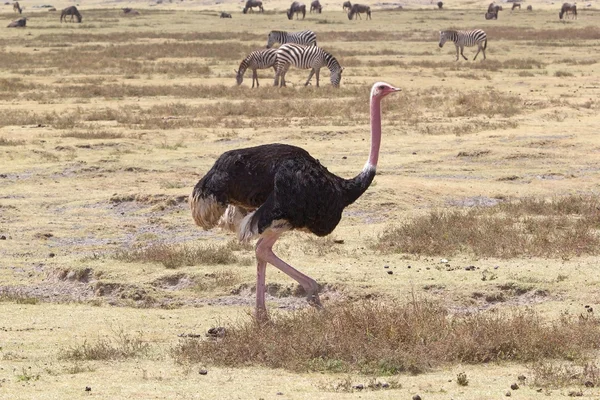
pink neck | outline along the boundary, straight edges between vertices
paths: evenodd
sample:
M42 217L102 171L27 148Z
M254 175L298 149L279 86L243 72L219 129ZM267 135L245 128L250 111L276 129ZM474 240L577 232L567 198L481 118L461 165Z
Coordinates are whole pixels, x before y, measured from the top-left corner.
M371 132L371 145L369 157L367 164L365 168L369 167L375 169L377 165L378 161L381 139L381 107L380 109L381 98L371 97L370 108Z

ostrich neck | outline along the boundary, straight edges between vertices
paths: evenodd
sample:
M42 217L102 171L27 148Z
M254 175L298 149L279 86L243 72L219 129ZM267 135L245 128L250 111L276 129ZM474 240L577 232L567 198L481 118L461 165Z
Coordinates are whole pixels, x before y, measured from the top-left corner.
M381 114L380 99L371 96L370 109L371 137L371 145L369 157L364 169L371 168L376 169L378 161L381 139Z
M380 99L371 97L370 110L371 134L371 140L369 157L362 171L355 177L346 181L346 197L346 204L351 204L365 192L372 182L375 177L379 154L381 139L381 118Z

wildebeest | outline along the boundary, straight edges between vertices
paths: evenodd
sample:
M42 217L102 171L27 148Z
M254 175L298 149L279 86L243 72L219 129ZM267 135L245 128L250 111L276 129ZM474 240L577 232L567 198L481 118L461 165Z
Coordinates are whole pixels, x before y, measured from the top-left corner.
M568 16L570 12L573 18L577 19L577 12L576 5L568 3L564 3L561 8L561 10L559 13L559 19L563 20L563 15L566 19Z
M343 9L345 12L349 12L352 6L351 2L349 1L345 1L343 4Z
M520 11L521 7L521 4L519 3L513 3L512 6L511 11L512 11L516 8L518 8Z
M442 9L443 5L443 3L444 2L440 1L437 3L438 9Z
M322 6L319 1L320 0L315 0L311 2L310 13L314 12L313 11L313 10L319 13L322 13Z
M347 17L351 20L357 16L361 19L363 18L359 15L362 13L366 13L367 15L367 19L372 19L371 16L371 11L370 6L359 4L353 4L350 11Z
M25 17L23 17L11 22L7 27L11 28L26 27L26 22L27 18Z
M252 8L257 7L259 8L260 12L264 12L263 4L262 1L256 0L248 0L245 5L245 7L243 10L243 14L245 14L249 12L247 11L254 12Z
M502 11L502 6L498 5L496 5L493 1L488 7L488 8L487 12L490 13L496 13L496 14L500 11Z
M530 5L527 6L527 11L532 11L532 6Z
M296 18L299 19L299 15L301 12L303 16L303 20L305 18L306 10L306 6L302 3L295 1L291 4L290 8L287 12L287 16L289 20L293 19L294 12L296 14Z
M137 16L141 15L140 12L131 8L125 7L127 8L122 8L124 15L131 16Z
M22 10L20 6L19 2L14 2L13 5L13 11L18 12L20 14L22 14Z
M75 6L71 6L62 10L60 18L60 22L62 23L64 18L65 23L67 20L67 16L71 16L71 17L70 21L73 22L73 19L74 15L77 19L77 22L80 23L82 22L82 16L78 10Z
M224 12L221 12L220 17L221 18L232 18L232 15L228 13Z
M485 14L485 18L486 20L497 19L498 14L495 12L488 12Z

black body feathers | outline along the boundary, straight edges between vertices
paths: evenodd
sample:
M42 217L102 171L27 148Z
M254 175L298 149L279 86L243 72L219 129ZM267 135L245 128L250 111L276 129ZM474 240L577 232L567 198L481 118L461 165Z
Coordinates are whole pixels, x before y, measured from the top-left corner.
M197 183L192 194L192 199L206 199L212 197L222 207L233 205L249 211L256 210L248 224L260 235L269 227L279 224L285 224L294 229L306 229L319 236L324 236L332 232L340 221L344 208L355 201L369 186L375 175L375 168L365 168L359 175L352 179L343 179L331 173L306 151L298 147L281 144L272 144L230 151L221 155L209 172Z

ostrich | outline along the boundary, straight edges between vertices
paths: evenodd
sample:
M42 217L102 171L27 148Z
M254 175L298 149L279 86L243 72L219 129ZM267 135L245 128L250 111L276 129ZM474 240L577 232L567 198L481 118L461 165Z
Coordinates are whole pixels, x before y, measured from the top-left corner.
M284 232L292 230L308 231L322 237L331 233L340 221L344 208L359 198L368 188L375 176L381 140L381 99L389 94L402 90L379 81L371 89L370 101L371 141L369 157L362 171L353 179L345 179L332 174L304 149L286 144L271 144L229 151L221 155L210 170L195 186L189 200L193 218L196 224L206 229L219 225L236 232L240 241L246 241L258 237L255 252L257 261L256 318L262 321L268 317L265 302L265 280L267 263L271 264L298 282L306 290L308 303L321 308L316 281L287 264L273 253L273 245Z

